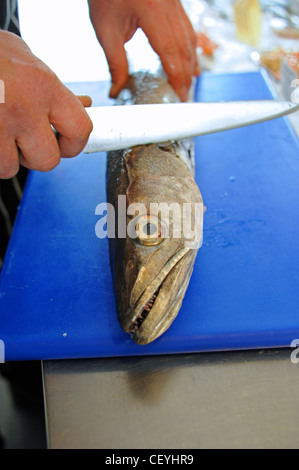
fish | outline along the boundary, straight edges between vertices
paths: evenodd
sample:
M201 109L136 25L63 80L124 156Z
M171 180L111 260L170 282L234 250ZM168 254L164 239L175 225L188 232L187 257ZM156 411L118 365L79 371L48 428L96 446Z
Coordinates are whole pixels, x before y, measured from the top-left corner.
M203 218L204 207L201 193L195 181L194 144L193 139L135 146L128 149L107 152L106 180L107 202L114 208L113 215L108 220L107 225L116 236L109 236L109 254L117 314L120 325L125 332L129 333L133 341L139 345L146 345L160 337L171 325L178 314L190 280L198 250L202 244ZM138 72L131 75L126 86L117 99L116 104L130 105L180 102L179 98L162 73Z

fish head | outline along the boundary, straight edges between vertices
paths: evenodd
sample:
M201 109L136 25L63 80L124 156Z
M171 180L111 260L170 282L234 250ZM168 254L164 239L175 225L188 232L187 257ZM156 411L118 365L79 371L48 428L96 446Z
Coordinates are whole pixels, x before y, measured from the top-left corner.
M144 172L147 158L142 150L142 175L137 172L129 185L126 196L127 204L126 220L127 234L122 241L116 240L117 246L114 251L115 280L118 316L122 328L131 335L134 341L139 344L150 343L164 333L172 323L180 309L192 272L197 252L202 240L203 203L199 190L190 172L178 162L178 168L170 174L168 169L166 175L161 170L162 154L159 161L152 160L145 178ZM155 162L160 168L155 171ZM134 170L138 165L135 158Z

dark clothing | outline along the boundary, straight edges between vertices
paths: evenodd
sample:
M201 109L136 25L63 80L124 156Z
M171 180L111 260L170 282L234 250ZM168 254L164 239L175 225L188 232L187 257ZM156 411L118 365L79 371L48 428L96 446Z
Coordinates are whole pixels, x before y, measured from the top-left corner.
M4 30L10 31L16 34L20 35L19 27L18 14L17 0L0 0L0 28Z

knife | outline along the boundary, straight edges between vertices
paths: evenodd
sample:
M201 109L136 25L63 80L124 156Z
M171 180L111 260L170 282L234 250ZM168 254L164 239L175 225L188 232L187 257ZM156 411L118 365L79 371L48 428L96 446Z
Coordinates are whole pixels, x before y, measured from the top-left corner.
M204 102L192 103L148 104L143 105L90 107L86 109L93 123L93 130L84 149L85 153L109 151L129 148L133 146L165 142L171 140L180 140L227 130L258 123L283 116L299 110L299 105L288 101L266 100L254 100L250 101L237 101L208 103Z

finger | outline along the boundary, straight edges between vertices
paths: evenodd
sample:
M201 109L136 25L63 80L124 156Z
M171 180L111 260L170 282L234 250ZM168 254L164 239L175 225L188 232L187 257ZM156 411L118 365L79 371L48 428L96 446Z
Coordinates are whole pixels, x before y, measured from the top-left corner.
M177 7L181 10L180 19L182 26L182 28L185 32L185 36L187 43L187 47L189 48L191 56L191 75L198 76L200 72L196 51L197 45L197 37L190 20L184 10L181 4Z
M194 76L197 77L200 75L201 71L198 61L197 57L196 60L196 62L194 70Z
M185 100L189 84L179 53L179 48L169 26L168 22L164 18L160 18L161 26L161 33L155 29L152 29L150 22L146 21L141 27L147 36L152 47L160 57L164 69L168 77L169 81L182 100Z
M196 37L191 24L189 20L186 15L180 15L178 21L182 27L177 28L176 34L177 34L176 40L180 45L180 57L182 62L182 66L185 74L185 83L181 92L179 89L178 93L183 101L187 101L190 98L189 91L192 81L192 77L198 76L200 72L196 52ZM171 72L169 80L175 90L179 86L176 82L176 77L171 75Z
M1 136L1 140L0 163L0 179L8 179L14 176L18 173L19 169L19 161L18 150L15 141L7 136Z
M92 99L87 95L76 95L79 100L80 100L81 104L85 107L90 107L92 104Z
M60 150L54 134L48 121L45 118L46 121L37 123L33 126L28 127L24 132L17 137L16 142L19 149L19 160L21 164L27 168L40 171L50 171L60 163Z
M139 24L149 39L151 45L158 55L160 56L163 67L168 76L169 81L181 98L186 101L194 70L195 56L195 39L193 29L184 11L172 8L166 13L164 9L166 5L157 1L149 12L150 13L142 17ZM158 21L159 27L156 26Z
M184 76L184 83L181 94L184 98L185 101L188 96L188 92L194 74L198 72L197 68L196 45L196 36L191 23L180 2L175 2L174 8L171 11L167 18L169 22L170 28L173 32L174 38L178 47L178 52L177 52L182 68ZM170 81L175 88L180 86L176 82L177 80L173 69L170 72Z
M121 32L109 25L109 28L103 28L101 32L97 35L100 43L104 51L108 64L112 83L109 94L110 98L116 98L127 82L128 78L128 63L124 45L127 39L124 39Z
M80 153L85 146L87 142L89 135L92 130L92 123L80 100L67 89L63 84L59 83L53 96L51 103L49 114L49 119L51 123L60 135L59 138L59 146L62 157L72 157Z

